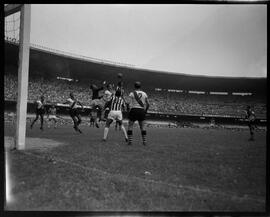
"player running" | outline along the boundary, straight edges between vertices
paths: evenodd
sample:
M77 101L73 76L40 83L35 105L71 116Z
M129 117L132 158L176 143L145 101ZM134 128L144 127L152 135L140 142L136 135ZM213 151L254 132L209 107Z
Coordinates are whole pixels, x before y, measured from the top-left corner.
M248 126L250 131L250 136L249 141L254 141L254 137L255 121L255 113L251 108L251 106L247 106L246 111L246 118L248 122Z
M103 141L106 141L108 136L109 128L111 124L114 120L118 121L123 132L125 137L125 140L127 143L128 139L127 134L125 129L122 123L123 118L122 113L123 108L124 110L125 104L125 103L122 97L121 96L121 90L117 90L115 94L112 98L111 101L106 104L106 108L108 106L110 107L110 111L107 118L106 125L104 129L104 132Z
M148 96L145 92L141 90L141 83L137 81L134 85L135 89L134 91L129 94L130 101L129 104L130 109L129 114L128 133L127 131L128 137L128 145L132 145L133 133L133 126L135 121L138 121L139 123L140 128L143 142L143 145L146 145L146 138L145 119L146 113L149 108Z
M63 104L69 104L69 113L73 121L74 125L74 127L73 128L80 133L82 133L82 132L78 127L81 122L81 115L79 114L78 107L79 109L78 105L80 105L83 110L83 105L77 100L75 98L73 94L74 93L70 93L70 98L68 98L66 102Z
M36 121L38 120L39 116L40 116L41 126L40 124L40 129L43 130L43 125L45 110L45 103L43 94L40 98L40 100L38 100L35 102L36 108L36 117L31 124L30 127L32 129Z

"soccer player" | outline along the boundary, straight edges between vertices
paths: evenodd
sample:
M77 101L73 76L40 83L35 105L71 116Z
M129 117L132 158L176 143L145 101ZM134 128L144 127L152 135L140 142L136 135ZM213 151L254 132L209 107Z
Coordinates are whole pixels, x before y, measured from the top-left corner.
M248 105L246 109L246 118L248 122L248 126L250 131L250 136L249 141L254 141L254 137L255 121L255 112L250 108L252 107Z
M110 106L110 111L107 118L106 125L104 129L104 132L103 141L106 141L109 130L110 125L114 120L119 121L120 126L123 132L125 137L125 140L127 143L128 139L127 134L125 129L122 123L123 118L122 113L123 108L125 107L125 103L122 97L121 96L121 90L117 90L109 103L106 104L106 106Z
M90 128L91 126L94 127L96 117L94 116L96 115L92 110L91 108L90 115Z
M91 83L90 88L92 91L92 98L91 107L96 107L94 106L99 105L100 99L101 97L99 96L99 92L105 88L103 86L99 87L97 85L93 84L92 85ZM105 82L102 83L105 84Z
M99 96L99 92L105 88L103 86L99 87L97 85L93 84L90 86L90 88L92 91L92 100L90 104L90 107L95 108L93 107L99 106L100 110L100 114L98 115L100 120L104 120L105 112L103 109L105 105L106 102L110 101L110 100L112 93L112 86L109 82L109 84L107 84L107 87L105 91L103 96ZM102 85L105 85L106 83L106 81L103 81Z
M135 121L138 121L139 123L140 128L143 142L143 145L146 145L146 135L145 122L145 118L147 111L149 108L149 103L147 94L143 91L141 89L141 83L137 81L134 85L135 89L134 91L129 94L130 101L129 104L130 109L129 114L128 133L127 131L128 137L128 145L132 145L133 133L133 126Z
M95 125L98 129L99 127L99 126L97 122L98 116L98 112L99 114L100 110L99 106L95 106L95 107L91 109L90 116L90 127L92 126L94 127Z
M111 83L108 83L106 87L106 89L102 98L101 107L102 105L102 111L101 118L103 119L107 119L108 114L110 110L108 107L104 109L106 103L107 103L111 100L113 93L113 88Z
M57 123L57 119L58 119L56 115L57 110L55 106L56 105L52 105L48 110L48 115L47 117L50 123L53 119L54 123L54 130L56 127ZM48 128L50 128L50 125L52 124L48 125Z
M123 78L123 74L122 73L118 73L117 78L118 78L117 87L116 85L116 90L121 90L121 94L123 97L124 91L124 87Z
M63 104L69 104L69 113L73 121L74 125L74 127L73 128L80 133L82 133L82 132L78 127L81 122L81 115L79 114L78 107L79 109L78 104L79 104L83 110L83 105L76 99L75 98L73 93L70 93L70 98L68 98L66 102Z
M31 130L33 127L33 126L38 119L40 115L41 124L40 129L43 130L43 125L45 110L45 105L44 98L43 94L40 98L40 100L38 100L35 102L36 106L36 117L33 121L30 126Z
M106 87L106 89L104 93L103 98L105 102L109 102L111 99L113 92L113 88L111 83L108 83Z

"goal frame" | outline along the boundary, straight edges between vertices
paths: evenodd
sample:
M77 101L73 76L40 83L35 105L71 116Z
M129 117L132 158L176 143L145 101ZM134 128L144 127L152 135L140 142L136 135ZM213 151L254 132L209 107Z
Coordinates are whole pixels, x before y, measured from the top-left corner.
M20 11L20 21L19 44L19 48L18 71L18 91L16 111L16 130L14 148L20 150L24 150L25 148L26 127L27 109L28 84L29 70L29 64L30 42L30 38L31 16L31 4L8 4L4 6L5 17Z

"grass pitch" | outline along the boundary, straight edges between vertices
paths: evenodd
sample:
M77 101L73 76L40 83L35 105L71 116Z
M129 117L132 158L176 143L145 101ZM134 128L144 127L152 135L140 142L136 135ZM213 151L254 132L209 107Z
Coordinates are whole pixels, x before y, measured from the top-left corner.
M133 130L134 137L132 146L127 146L121 131L116 131L111 126L107 142L102 142L103 128L98 129L87 126L81 126L83 134L76 133L71 125L40 131L37 123L33 130L27 129L26 151L7 150L8 165L11 193L14 201L6 203L5 210L44 210L91 211L232 211L259 211L265 211L266 179L266 132L262 131L256 132L254 142L248 142L249 130L202 129L186 128L147 128L147 146L143 146L138 127ZM5 123L6 146L10 137L14 135L14 127L9 123Z

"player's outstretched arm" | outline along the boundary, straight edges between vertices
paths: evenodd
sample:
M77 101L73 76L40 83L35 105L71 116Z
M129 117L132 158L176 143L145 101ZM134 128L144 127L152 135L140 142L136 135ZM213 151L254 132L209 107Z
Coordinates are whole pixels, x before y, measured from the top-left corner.
M81 102L79 101L76 102L81 106L82 110L84 108Z

